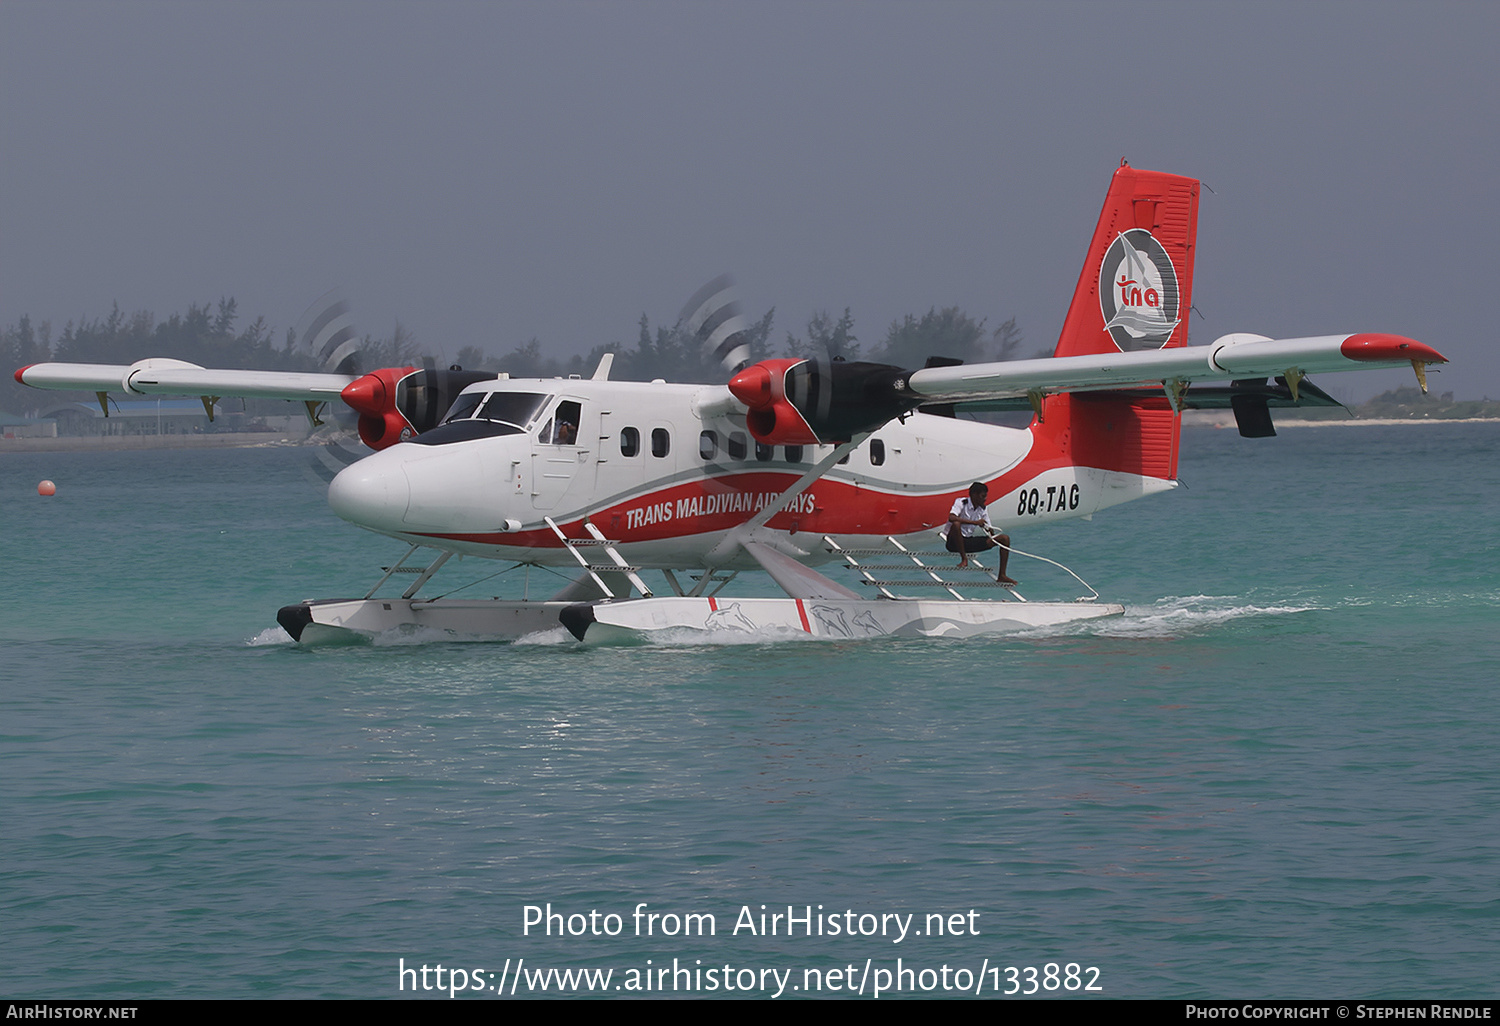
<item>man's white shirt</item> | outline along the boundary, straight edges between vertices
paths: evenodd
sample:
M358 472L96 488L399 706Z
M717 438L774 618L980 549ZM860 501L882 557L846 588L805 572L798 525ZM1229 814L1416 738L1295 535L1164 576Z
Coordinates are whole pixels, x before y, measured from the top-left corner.
M976 520L981 521L983 526L993 529L986 507L976 505L966 496L962 496L955 502L950 512L964 520ZM970 524L961 524L962 534L966 537L975 537L987 533L982 531L980 524Z

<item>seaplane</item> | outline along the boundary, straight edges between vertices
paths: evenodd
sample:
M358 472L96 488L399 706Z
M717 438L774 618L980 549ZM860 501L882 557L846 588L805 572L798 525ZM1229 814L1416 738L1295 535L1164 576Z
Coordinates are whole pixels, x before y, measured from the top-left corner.
M301 400L315 421L322 404L342 404L357 415L358 436L371 452L340 469L327 488L332 511L352 524L407 543L407 553L361 598L307 600L281 608L277 620L296 642L313 644L429 627L458 638L513 639L562 627L584 642L650 638L663 632L840 638L895 636L964 637L1047 627L1124 612L1093 593L1070 601L1028 601L976 557L960 572L945 541L953 512L974 481L987 486L992 525L1010 531L1080 516L1176 487L1182 412L1189 409L1229 409L1248 438L1275 434L1271 408L1338 404L1308 380L1310 373L1411 366L1425 392L1427 366L1447 362L1434 348L1404 336L1371 332L1282 339L1236 332L1204 345L1187 345L1200 184L1193 179L1122 165L1114 172L1052 357L966 365L938 358L921 369L825 358L748 360L743 318L726 278L708 283L684 310L684 327L721 361L728 382L716 386L611 380L612 354L589 377L543 380L415 366L322 373L215 370L160 357L124 366L40 363L16 370L16 381L40 388L150 395L198 395L208 411L225 395ZM564 585L544 598L418 597L453 555L572 570ZM734 598L726 589L742 571L765 571L784 596ZM1005 427L958 415L972 409L1030 411L1028 428ZM396 574L415 577L398 597L377 597ZM667 594L655 593L642 574L660 571ZM851 588L818 568L845 567ZM997 587L996 598L974 598L974 586Z

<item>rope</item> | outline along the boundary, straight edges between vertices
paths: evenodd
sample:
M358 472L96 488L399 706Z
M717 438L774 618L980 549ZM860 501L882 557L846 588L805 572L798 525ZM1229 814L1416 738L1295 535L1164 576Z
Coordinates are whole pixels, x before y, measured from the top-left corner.
M1020 550L1000 543L996 537L997 532L980 524L985 530L987 535L999 548L1003 548L1014 554L1043 561L1064 570L1090 592L1092 593L1089 597L1077 599L1079 601L1096 601L1100 596L1096 590L1068 567L1052 559Z

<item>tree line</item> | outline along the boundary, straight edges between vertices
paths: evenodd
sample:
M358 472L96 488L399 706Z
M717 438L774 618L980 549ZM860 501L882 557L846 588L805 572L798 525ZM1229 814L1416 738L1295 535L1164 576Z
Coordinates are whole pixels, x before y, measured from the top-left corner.
M13 412L38 408L41 394L14 381L13 370L33 363L55 361L125 365L147 357L169 357L208 367L289 371L324 371L312 354L302 349L293 328L279 336L262 315L240 328L237 300L228 296L158 320L147 310L125 315L116 302L107 318L69 321L54 339L51 323L34 324L27 315L0 331L0 407ZM773 338L774 308L749 324L743 335L753 361L778 356L866 359L916 369L934 355L971 363L1016 358L1024 341L1013 317L992 330L954 306L893 321L879 342L863 350L849 307L837 319L825 311L814 314L800 333L786 332L779 346ZM653 326L643 313L632 341L605 343L582 355L553 356L536 337L497 358L475 345L458 350L456 365L526 377L590 375L605 352L614 352L613 379L711 383L724 381L725 371L681 324ZM445 363L398 321L390 335L361 338L360 368Z
M774 307L743 330L751 362L775 356L816 357L826 354L829 359L866 360L912 368L922 367L930 357L938 356L970 363L1018 358L1024 340L1014 317L987 332L984 319L975 320L954 306L892 322L880 342L863 352L850 307L836 319L825 311L812 315L801 333L787 332L779 348L773 340ZM457 362L465 368L506 372L515 377L549 377L591 373L606 352L614 352L613 379L647 381L659 378L674 382L719 383L725 379L725 370L681 324L652 326L644 313L639 320L634 345L616 342L595 347L589 353L560 358L547 355L536 338L496 359L474 345L460 349Z

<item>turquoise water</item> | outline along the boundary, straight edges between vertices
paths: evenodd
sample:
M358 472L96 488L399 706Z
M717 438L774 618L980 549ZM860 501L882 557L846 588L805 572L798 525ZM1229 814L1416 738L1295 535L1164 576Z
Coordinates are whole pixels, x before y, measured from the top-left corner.
M0 990L22 997L398 997L399 964L463 966L488 988L510 958L533 968L586 966L626 971L671 966L792 970L788 995L810 969L897 970L985 971L1077 962L1113 997L1493 997L1500 956L1500 639L1500 424L1297 429L1261 442L1202 428L1185 433L1181 489L1076 523L1017 534L1016 545L1063 560L1129 611L1124 619L1024 638L960 641L803 642L584 649L555 638L511 646L394 637L372 646L306 650L284 643L273 626L276 607L305 597L361 594L403 547L337 522L294 449L0 456L0 518L8 583L0 643ZM911 915L920 936L758 936L732 930L741 909ZM524 907L550 903L555 911L621 915L619 936L523 936ZM634 937L631 912L644 901L648 912L715 914L715 936ZM922 930L935 914L960 914L960 935ZM60 486L52 500L34 495L43 476Z

